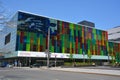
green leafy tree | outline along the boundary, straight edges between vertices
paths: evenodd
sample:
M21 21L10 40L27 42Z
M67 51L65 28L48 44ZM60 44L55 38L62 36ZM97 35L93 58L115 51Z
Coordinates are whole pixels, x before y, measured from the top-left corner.
M89 53L87 54L88 58L89 64L91 63L91 57L92 57L91 53Z
M120 53L116 53L116 57L115 58L117 63L120 63Z
M71 62L72 60L72 64L74 67L75 63L75 60L72 53L70 55Z

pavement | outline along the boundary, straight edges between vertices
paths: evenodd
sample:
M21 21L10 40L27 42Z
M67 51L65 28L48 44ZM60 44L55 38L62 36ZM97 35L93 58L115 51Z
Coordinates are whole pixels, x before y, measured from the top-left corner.
M35 70L42 69L46 69L60 71L65 71L69 72L67 71L72 72L77 72L82 73L95 74L106 75L115 76L119 76L120 78L120 68L116 68L102 67L79 67L75 68L74 66L74 68L70 68L58 67L53 67L49 68L45 67L36 68L22 67L17 67L19 68L30 69Z
M61 68L55 67L57 68L50 68L50 70L59 70L57 71L61 70L59 71L65 71L76 72L87 73L91 74L95 74L108 75L120 76L120 70L116 70L115 68L115 70L105 69L97 69L83 68Z

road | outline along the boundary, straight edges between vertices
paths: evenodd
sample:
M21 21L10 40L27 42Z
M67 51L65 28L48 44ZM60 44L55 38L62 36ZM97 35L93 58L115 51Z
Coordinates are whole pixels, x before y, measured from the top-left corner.
M57 71L47 69L33 68L0 68L0 80L120 80L120 77L118 76L113 76L103 75L93 74L79 73L73 72Z

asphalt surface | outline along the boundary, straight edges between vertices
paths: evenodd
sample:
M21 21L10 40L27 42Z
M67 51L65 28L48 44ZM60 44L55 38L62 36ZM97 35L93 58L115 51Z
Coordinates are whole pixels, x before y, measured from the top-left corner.
M49 69L39 68L0 68L0 80L120 80L120 77L118 76L103 75L95 74L78 73L74 72L58 71L57 71Z
M53 70L62 71L74 72L83 73L96 74L105 75L118 76L120 77L120 72L119 68L113 68L107 67L109 68L105 67L98 67L100 68L96 67L81 67L75 68L77 67L71 68L65 68L55 67L57 68L54 67L49 69Z

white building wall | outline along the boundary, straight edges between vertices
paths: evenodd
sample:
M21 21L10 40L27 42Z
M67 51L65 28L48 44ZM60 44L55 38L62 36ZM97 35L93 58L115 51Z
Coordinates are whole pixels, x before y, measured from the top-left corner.
M5 54L6 53L10 53L14 51L15 51L16 37L16 31L17 29L16 28L12 28L6 27L4 30L5 33L3 38L4 40L1 42L3 42L2 45L3 43L2 50ZM9 34L10 33L11 33L10 40L10 42L5 45L5 41L5 36Z
M108 30L108 40L113 41L120 42L120 40L117 39L120 39L120 26L117 27L113 28Z
M4 35L2 29L0 32L0 52L2 52L2 49L4 45Z
M1 52L3 52L5 54L9 54L14 52L15 51L16 43L16 38L17 34L16 36L17 32L17 24L16 26L17 20L17 13L10 21L10 23L9 21L7 25L6 23L6 25L1 32L0 36L1 34L0 39L0 48ZM5 43L5 36L6 36L10 33L11 33L10 40L10 42L6 44ZM15 23L15 24L14 25L14 23Z

